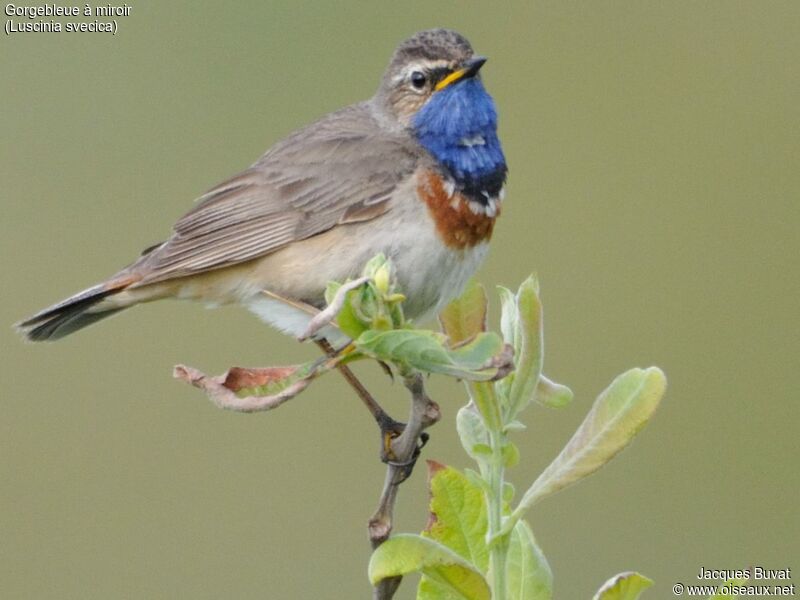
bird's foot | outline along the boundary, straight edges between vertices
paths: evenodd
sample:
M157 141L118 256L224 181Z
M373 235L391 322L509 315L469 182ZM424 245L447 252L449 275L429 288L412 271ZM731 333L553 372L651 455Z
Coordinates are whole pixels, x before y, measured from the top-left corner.
M417 444L411 457L405 460L400 460L396 455L392 447L392 442L402 434L406 427L406 424L395 420L384 412L375 418L379 426L381 435L381 460L388 465L401 468L403 476L399 483L405 480L411 473L422 449L428 441L429 437L428 433L424 432L421 433Z

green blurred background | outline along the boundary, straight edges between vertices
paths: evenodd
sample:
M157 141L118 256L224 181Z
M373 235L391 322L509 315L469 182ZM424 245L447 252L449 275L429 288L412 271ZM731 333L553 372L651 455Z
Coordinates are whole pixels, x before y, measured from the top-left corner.
M518 489L530 482L566 442L597 394L616 374L631 366L660 365L670 377L669 397L635 444L598 475L536 507L530 519L555 573L557 599L587 599L608 576L634 568L657 580L651 598L670 598L674 582L694 583L699 568L800 567L798 411L798 125L800 121L800 2L540 2L499 3L219 2L134 2L117 34L16 34L0 40L0 143L2 294L0 458L0 597L16 598L368 598L366 520L374 508L383 476L374 427L340 378L331 377L274 413L242 415L217 411L198 391L171 380L171 366L179 361L216 373L231 365L291 363L313 357L316 350L271 332L245 311L166 302L142 307L54 345L25 345L7 325L110 274L169 233L169 227L205 189L251 163L273 142L321 114L371 95L395 45L416 30L443 25L461 30L489 60L483 76L501 111L501 136L511 165L507 200L481 280L515 287L533 269L541 276L546 315L547 374L574 387L577 401L561 412L538 408L527 415L529 430L517 437L524 461L510 474ZM455 435L454 416L465 395L454 382L431 379L431 390L445 411L424 456L467 467ZM422 468L401 489L397 531L418 531L426 521L425 477ZM403 390L370 366L360 371L398 417L407 411ZM408 580L397 598L413 598L414 584Z

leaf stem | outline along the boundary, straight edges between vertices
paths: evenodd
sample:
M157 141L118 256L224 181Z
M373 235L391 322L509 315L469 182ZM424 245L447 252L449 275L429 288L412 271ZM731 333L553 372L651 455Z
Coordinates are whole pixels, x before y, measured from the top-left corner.
M505 464L503 449L505 437L503 419L494 385L487 382L476 382L471 385L472 397L482 417L488 433L491 452L488 460L481 464L481 472L489 487L485 491L488 524L487 543L491 542L489 550L489 576L493 599L503 599L507 597L506 562L508 548L508 536L499 535L503 525L503 493Z

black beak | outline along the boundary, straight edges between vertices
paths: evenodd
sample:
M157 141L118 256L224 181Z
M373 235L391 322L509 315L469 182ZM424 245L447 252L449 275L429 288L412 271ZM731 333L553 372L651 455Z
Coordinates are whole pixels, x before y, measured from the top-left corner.
M479 71L488 58L479 56L465 61L459 69L451 73L438 82L434 89L437 91L441 90L454 83L474 77Z
M465 61L463 68L465 69L463 76L463 78L467 78L474 77L479 71L486 61L488 60L487 57L477 56Z

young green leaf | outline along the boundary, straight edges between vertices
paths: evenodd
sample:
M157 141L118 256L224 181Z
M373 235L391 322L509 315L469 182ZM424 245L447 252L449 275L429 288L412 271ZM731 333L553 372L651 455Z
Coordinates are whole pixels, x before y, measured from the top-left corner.
M358 316L353 306L354 299L362 294L361 290L356 289L347 293L346 301L336 316L336 322L342 332L352 339L356 339L360 335L369 328L368 323Z
M487 305L488 304L484 287L474 280L470 280L461 296L449 304L438 316L443 330L448 337L451 346L459 344L470 339L480 333L486 331Z
M502 455L505 468L511 468L515 466L519 463L520 455L519 450L513 442L507 441L502 448Z
M481 453L475 451L476 446L484 446L489 447L488 433L484 424L473 403L471 403L459 409L456 419L456 425L462 446L469 456L479 462L485 458Z
M637 600L640 596L641 592L653 584L652 580L635 572L625 572L617 575L608 580L598 591L593 598L593 600Z
M487 519L483 491L458 470L428 460L430 496L430 517L428 526L422 535L440 542L474 565L480 572L485 572L488 567L488 552L486 546Z
M492 451L491 447L487 444L478 443L473 446L471 450L471 454L475 455L477 461L477 457L485 458L492 455Z
M473 340L454 349L446 348L443 335L423 330L401 329L388 331L367 330L354 342L357 349L367 355L383 361L400 363L425 372L444 374L467 380L488 380L498 375L501 364L505 359L503 342L498 335L491 332L478 334Z
M498 391L497 384L502 382L475 381L469 382L467 386L471 400L485 425L488 430L497 430L502 429L503 424L502 413L502 402L501 395Z
M533 400L541 372L543 359L542 306L538 296L539 290L538 280L531 276L522 283L515 298L516 314L516 330L514 334L515 372L513 381L508 392L508 420L513 420L519 412Z
M450 588L424 575L420 579L417 591L416 600L463 600L463 596Z
M365 265L362 272L364 276L374 279L378 278L379 271L383 270L387 270L387 279L389 278L391 270L391 263L383 253L378 253L369 260Z
M514 292L503 286L497 286L497 290L501 303L501 331L504 341L516 349L517 348L518 314L516 303L516 298Z
M527 430L527 426L521 422L516 420L504 425L503 430L504 433L515 432L519 432Z
M572 400L574 395L570 388L566 386L553 381L541 374L538 383L535 394L535 399L537 403L553 408L562 408L568 405Z
M506 562L508 600L550 600L552 596L552 575L548 562L536 542L532 532L526 522L522 520L517 522L511 534Z
M419 572L445 588L461 600L490 600L491 592L485 579L475 566L445 546L432 539L412 534L398 534L390 538L378 547L373 553L369 563L368 574L370 581L373 585L388 577L403 576L413 572Z
M517 312L515 295L512 291L502 286L497 286L497 290L501 303L501 332L504 342L512 347L516 353L517 344L516 339L517 323L518 319ZM513 371L501 380L497 381L495 384L505 406L508 394L516 374Z
M464 474L467 479L473 486L482 490L485 495L491 493L491 489L488 483L482 477L478 472L472 469L466 468L464 470Z
M506 507L511 503L515 495L516 491L514 486L509 481L504 481L502 489L502 498L503 502Z
M525 494L514 513L514 517L518 518L537 501L593 473L629 444L638 432L649 420L663 396L666 388L666 379L662 371L656 367L645 369L633 369L617 377L607 389L598 397L588 415L560 454L536 480Z

